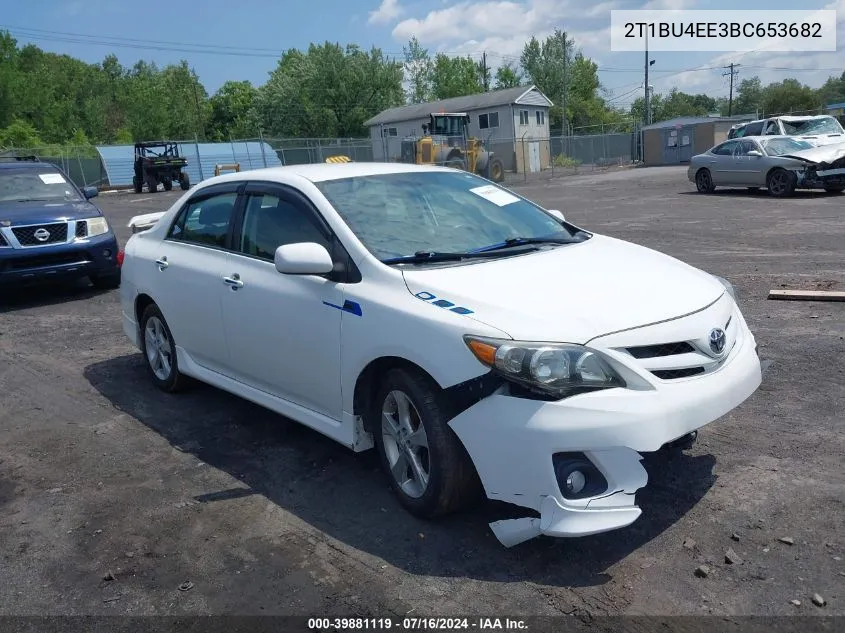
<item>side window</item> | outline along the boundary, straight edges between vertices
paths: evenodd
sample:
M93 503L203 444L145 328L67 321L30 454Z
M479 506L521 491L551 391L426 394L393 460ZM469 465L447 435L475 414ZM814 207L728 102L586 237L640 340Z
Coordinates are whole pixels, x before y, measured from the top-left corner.
M746 130L743 136L758 136L762 134L763 126L763 121L758 121L760 122L750 123L746 126Z
M331 252L331 242L310 211L290 202L268 194L251 194L248 199L240 234L237 239L237 250L245 254L273 261L276 249L281 245L305 242L315 242L324 246Z
M771 120L766 123L765 129L763 135L778 135L779 131L777 127L777 124L775 120Z
M735 149L738 145L739 141L728 141L718 146L712 150L712 154L723 155L732 155Z
M747 155L749 151L757 149L755 144L749 140L744 140L739 143L735 148L735 156L743 156Z
M529 111L527 110L520 110L519 113L519 124L522 125L528 125L529 121Z
M225 242L237 197L235 192L216 195L194 202L189 202L177 217L167 237L171 239L191 243L225 248Z

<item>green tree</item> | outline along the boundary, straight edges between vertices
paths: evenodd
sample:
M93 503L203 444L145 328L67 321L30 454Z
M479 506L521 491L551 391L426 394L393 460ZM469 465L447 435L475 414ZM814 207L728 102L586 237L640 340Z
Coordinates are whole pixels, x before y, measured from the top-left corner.
M348 45L344 48L337 44L327 42L321 45L312 44L306 52L292 49L284 53L268 81L257 92L255 99L255 115L260 126L270 135L289 137L358 137L368 135L362 123L384 109L402 104L405 100L402 88L403 68L401 63L388 60L380 49L374 48L367 52L354 45Z
M523 80L519 67L509 62L498 67L495 76L495 89L515 88L521 85Z
M533 36L524 46L520 61L524 73L536 87L551 99L554 104L550 114L550 123L552 127L561 127L565 121L570 122L569 110L570 112L569 94L572 89L572 65L576 53L574 40L567 35L565 31L555 29L554 33L541 42Z
M770 84L764 89L762 99L762 109L767 116L792 112L801 112L817 110L822 104L820 97L816 91L794 79L788 78L779 83Z
M421 45L416 37L412 37L407 46L403 47L404 61L403 69L405 74L405 78L409 85L406 97L409 104L425 102L431 100L432 88L432 74L433 66L428 50Z
M43 141L34 126L27 122L17 119L4 129L0 129L0 147L15 148L36 148L43 145Z
M741 80L736 90L732 111L733 114L749 114L756 113L762 108L763 102L763 88L761 80L756 76L750 78Z
M843 72L840 77L829 77L823 85L819 88L818 93L820 101L824 104L839 103L845 101L845 72Z
M230 138L245 138L257 136L257 127L253 115L254 102L257 91L249 81L226 81L210 99L209 137L218 140L226 140Z
M451 57L441 53L435 57L431 75L432 91L433 98L437 100L485 92L478 70L477 64L470 57Z

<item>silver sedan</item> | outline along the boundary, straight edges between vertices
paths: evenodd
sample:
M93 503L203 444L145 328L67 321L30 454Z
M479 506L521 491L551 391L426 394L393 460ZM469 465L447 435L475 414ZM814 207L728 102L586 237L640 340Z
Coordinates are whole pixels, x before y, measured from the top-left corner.
M711 193L717 186L730 187L746 187L752 191L765 186L771 195L778 197L789 196L798 188L807 189L823 189L832 193L839 193L845 190L845 143L820 147L815 147L806 141L787 136L761 136L731 139L717 145L706 152L692 157L688 170L688 177L700 193Z

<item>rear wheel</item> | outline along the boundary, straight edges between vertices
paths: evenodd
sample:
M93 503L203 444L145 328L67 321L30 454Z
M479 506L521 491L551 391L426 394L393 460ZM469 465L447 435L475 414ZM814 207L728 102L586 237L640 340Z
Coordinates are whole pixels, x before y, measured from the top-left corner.
M157 178L153 175L148 175L147 180L148 189L151 194L157 192L157 187L158 183Z
M190 180L187 172L182 171L180 177L180 186L182 190L188 190L190 187Z
M133 188L135 193L141 193L143 184L142 180L137 176L133 176Z
M402 505L411 513L422 518L429 518L453 512L468 504L478 494L479 480L470 459L459 439L450 427L439 402L439 387L421 372L402 369L394 369L388 372L372 406L371 415L373 432L382 467Z
M184 388L187 382L186 377L179 372L175 345L172 335L160 310L155 304L151 304L145 309L141 319L141 336L146 368L156 386L166 392L175 392Z
M715 190L715 186L713 182L711 172L705 168L699 170L696 174L695 180L697 189L699 193L711 193Z
M796 176L794 172L778 168L769 173L767 180L767 187L771 195L775 197L784 197L792 195L796 187Z

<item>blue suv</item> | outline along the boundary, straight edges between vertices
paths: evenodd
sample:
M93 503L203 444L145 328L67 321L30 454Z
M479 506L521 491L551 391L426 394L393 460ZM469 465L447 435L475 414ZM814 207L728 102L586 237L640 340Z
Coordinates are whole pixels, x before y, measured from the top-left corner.
M19 285L42 281L88 277L97 289L114 289L120 285L120 257L117 240L101 210L89 200L98 194L96 187L78 188L61 169L50 163L40 161L34 157L0 158L0 286Z

